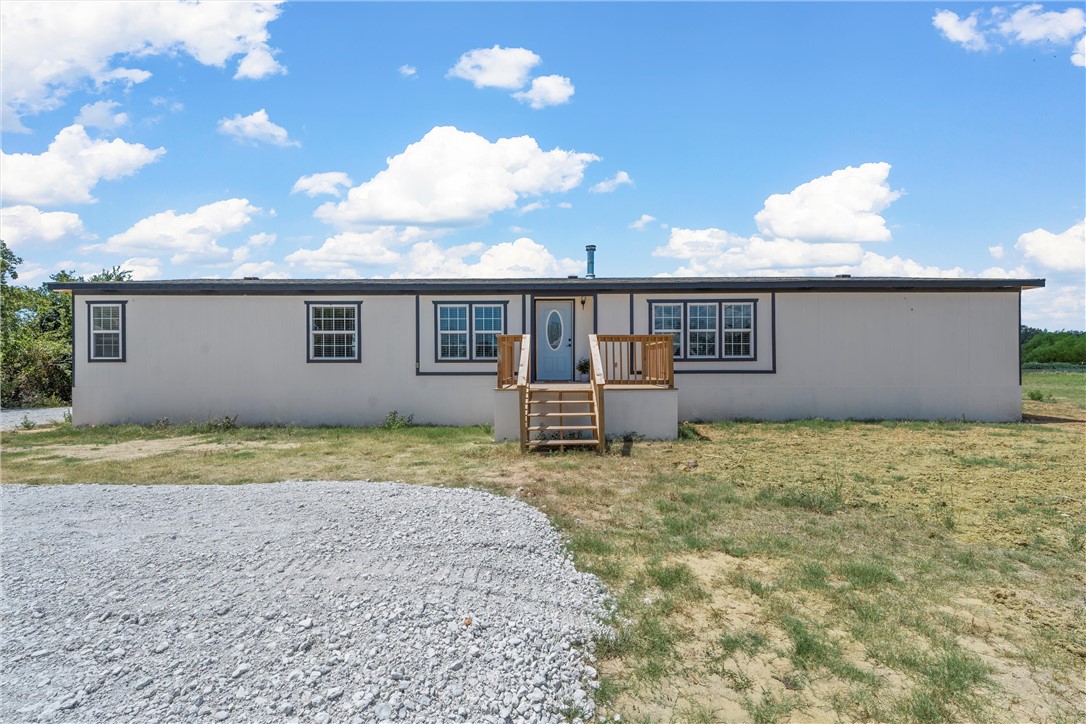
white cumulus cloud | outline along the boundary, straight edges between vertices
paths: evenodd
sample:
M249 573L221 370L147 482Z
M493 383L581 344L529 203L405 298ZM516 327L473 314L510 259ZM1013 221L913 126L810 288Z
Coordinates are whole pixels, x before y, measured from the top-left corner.
M1063 329L1080 330L1086 329L1086 290L1080 284L1058 284L1039 289L1028 290L1022 296L1022 320L1024 324L1055 330Z
M592 186L589 191L593 193L611 193L621 186L626 185L633 185L634 182L627 172L623 171L618 171L614 177L600 182Z
M71 212L43 212L35 207L26 205L16 205L0 209L0 236L10 247L17 248L33 242L51 243L64 239L88 238L89 236L79 215Z
M421 139L387 161L387 167L371 179L351 189L344 201L326 203L318 208L315 215L326 222L344 226L355 224L382 225L453 226L483 222L494 212L514 208L519 198L568 191L582 183L585 166L599 158L591 153L578 153L557 148L544 152L531 136L502 138L492 142L476 134L449 127L435 127Z
M273 75L286 73L286 68L277 62L274 57L274 51L266 47L258 47L249 51L242 59L234 76L235 79L253 79L258 80Z
M247 199L232 198L201 206L192 212L179 214L172 210L161 212L140 220L126 231L108 238L105 243L93 246L93 250L118 253L172 253L171 262L177 264L210 261L223 261L231 252L217 243L221 238L244 228L260 210L250 204Z
M301 146L300 142L290 139L287 130L271 121L265 109L261 109L247 116L236 115L232 118L223 118L218 123L218 132L232 137L239 142L254 145L261 143L266 143L280 147Z
M971 51L982 51L1002 47L1000 40L1024 45L1041 44L1064 46L1075 43L1070 59L1073 65L1086 66L1086 12L1080 7L1072 7L1057 11L1053 10L1046 11L1038 2L1013 7L995 6L986 10L976 10L965 19L948 10L938 10L932 20L933 25L949 40Z
M283 279L290 278L290 274L280 269L276 263L271 261L265 261L263 262L252 262L239 265L231 274L231 278L238 279L246 277L257 277L263 279Z
M426 278L517 278L562 277L582 271L582 262L570 258L558 259L544 246L527 237L523 237L510 242L499 243L488 247L479 242L444 248L432 241L416 243L404 257L393 277Z
M115 111L120 105L117 101L100 101L82 106L80 113L75 120L76 124L81 125L85 128L97 128L105 130L112 130L127 124L129 119L126 113L116 113Z
M534 78L529 89L513 93L513 97L523 102L528 102L533 109L541 109L548 106L559 105L568 103L574 94L575 90L574 86L569 78L558 75L548 75Z
M143 69L121 66L117 62L136 62L146 56L185 53L203 65L222 67L232 58L242 56L237 77L259 77L283 71L270 55L268 24L280 15L279 2L132 2L99 0L95 2L7 2L0 5L0 32L5 46L1 75L4 131L24 130L19 117L59 108L69 91L86 86L88 79L99 89L112 82L137 83L144 81L152 75Z
M1068 44L1086 30L1086 13L1082 8L1072 7L1062 11L1044 11L1043 6L1039 4L1030 4L1018 8L1005 19L998 23L999 32L1015 41L1023 44L1045 42L1056 44ZM1005 10L997 9L995 15L1000 16L1006 14Z
M898 256L887 257L867 250L860 242L889 240L889 233L877 212L901 195L886 185L890 164L865 164L858 168L849 167L802 185L789 194L770 196L756 218L762 235L745 236L717 228L694 229L671 227L667 244L654 250L654 256L678 259L686 262L673 273L677 276L830 276L838 274L869 276L957 277L966 274L962 268L943 269ZM807 239L834 239L814 243Z
M531 70L541 62L541 58L531 51L524 48L504 48L496 45L492 48L482 48L470 50L462 55L455 66L448 71L448 76L465 79L473 83L476 88L493 87L509 90L520 89L526 84Z
M399 66L398 71L402 76L407 77L413 77L417 75L417 68L407 64Z
M994 245L988 247L988 252L994 259L999 260L1003 258L1004 254L1004 247L1001 245Z
M41 205L52 205L64 203L91 203L95 201L90 191L102 180L115 180L132 174L142 167L154 161L166 152L164 148L149 149L141 144L131 144L117 138L112 141L91 140L82 126L72 125L60 131L44 153L35 155L23 153L7 154L0 151L4 172L4 198L9 201L19 201Z
M142 257L134 257L126 260L119 265L121 269L132 272L132 279L136 281L152 280L161 278L162 274L161 262L158 258Z
M802 240L825 239L853 242L870 241L887 241L892 237L880 212L901 196L901 192L890 188L887 181L891 166L888 162L862 164L858 167L848 167L800 185L788 194L775 194L766 199L764 207L755 217L759 230L769 236Z
M979 11L973 13L966 18L962 18L952 11L946 10L938 10L933 18L932 23L948 40L957 43L967 50L974 51L982 51L988 49L988 43L983 32L978 29Z
M300 177L293 186L291 193L304 193L310 197L322 194L327 194L339 197L343 194L340 187L350 187L353 182L347 174L342 172L324 172Z
M1020 235L1015 246L1025 257L1048 269L1059 271L1072 271L1086 269L1086 219L1072 226L1063 232L1056 234L1041 228Z
M648 224L656 220L656 218L647 214L642 214L639 218L630 224L629 228L641 231L645 229Z
M420 238L423 232L414 226L400 231L390 225L363 232L343 232L327 238L319 249L300 249L288 255L285 260L293 266L299 265L313 272L326 275L347 268L359 266L389 265L400 259L400 253L395 249Z

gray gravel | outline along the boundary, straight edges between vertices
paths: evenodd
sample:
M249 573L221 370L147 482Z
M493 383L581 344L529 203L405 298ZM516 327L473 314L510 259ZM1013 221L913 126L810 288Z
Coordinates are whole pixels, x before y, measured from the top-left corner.
M72 412L70 407L55 408L0 409L0 430L9 430L21 427L26 419L35 425L42 425L58 423L63 421L66 414Z
M403 721L552 722L593 715L591 637L604 631L606 596L597 578L576 571L546 517L526 504L476 491L430 488L391 483L288 482L245 486L3 486L0 490L3 529L0 626L0 721L129 722L177 721L298 722Z

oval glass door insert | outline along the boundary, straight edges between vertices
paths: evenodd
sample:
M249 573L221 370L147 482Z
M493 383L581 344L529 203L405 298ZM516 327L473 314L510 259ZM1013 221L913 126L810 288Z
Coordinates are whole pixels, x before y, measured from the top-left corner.
M547 318L546 331L548 344L552 350L556 351L560 347L563 334L563 326L561 316L557 310L551 310Z

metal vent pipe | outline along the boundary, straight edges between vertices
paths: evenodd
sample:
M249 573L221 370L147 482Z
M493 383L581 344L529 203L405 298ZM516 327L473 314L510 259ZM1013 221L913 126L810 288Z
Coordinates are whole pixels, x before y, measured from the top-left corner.
M586 246L587 258L587 269L586 278L590 279L595 278L594 265L594 258L596 246L591 244Z

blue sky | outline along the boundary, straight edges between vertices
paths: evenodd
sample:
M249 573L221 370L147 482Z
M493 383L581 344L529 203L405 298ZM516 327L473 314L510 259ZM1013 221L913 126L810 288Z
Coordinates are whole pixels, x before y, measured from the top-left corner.
M767 3L666 4L32 3L13 1L3 5L3 237L24 260L19 281L36 285L61 268L85 274L120 264L141 279L211 277L512 277L584 274L584 244L596 243L599 276L740 275L1014 276L1047 278L1048 288L1024 294L1024 322L1048 328L1086 328L1086 77L1084 4Z

